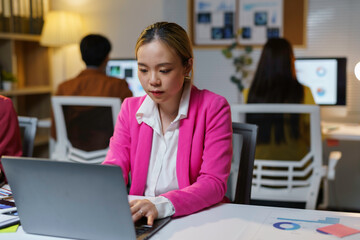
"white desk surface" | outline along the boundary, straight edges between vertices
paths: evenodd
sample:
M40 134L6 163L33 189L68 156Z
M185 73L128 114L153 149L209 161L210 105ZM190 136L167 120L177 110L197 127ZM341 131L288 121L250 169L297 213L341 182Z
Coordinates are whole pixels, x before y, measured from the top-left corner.
M286 240L291 239L295 240L312 239L322 240L323 239L340 239L334 236L322 234L316 231L317 228L329 225L329 224L320 223L319 220L326 220L326 218L333 218L343 225L357 229L360 229L360 213L351 213L296 209L277 208L245 205L229 204L220 204L207 210L181 218L174 219L150 239L155 240L172 239L170 240L212 239L216 240L221 239L227 240L238 239L264 240L271 239ZM16 233L0 233L0 239L15 240L39 240L64 239L44 236L25 234L20 226ZM298 230L282 230L274 227L273 224L280 222L291 222L300 226ZM343 239L350 240L360 239L360 233L358 233L343 238ZM288 228L292 225L282 225L282 227Z
M330 139L344 140L355 141L360 141L360 124L350 123L337 123L327 122L323 122L321 123L322 127L322 131L325 137L325 138Z

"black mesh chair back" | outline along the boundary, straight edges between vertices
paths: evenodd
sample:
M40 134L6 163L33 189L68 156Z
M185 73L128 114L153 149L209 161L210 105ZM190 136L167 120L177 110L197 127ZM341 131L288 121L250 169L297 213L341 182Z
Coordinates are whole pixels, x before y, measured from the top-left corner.
M237 204L249 204L250 202L252 183L254 162L255 156L256 143L258 128L255 124L251 124L232 122L233 132L234 144L233 148L234 150L234 163L239 163L238 168L238 173L235 193L235 197L233 202Z

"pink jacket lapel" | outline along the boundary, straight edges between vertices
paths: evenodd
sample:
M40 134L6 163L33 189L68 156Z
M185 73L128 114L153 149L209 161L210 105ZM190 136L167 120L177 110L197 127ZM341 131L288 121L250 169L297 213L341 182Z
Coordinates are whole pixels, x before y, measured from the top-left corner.
M181 189L185 187L190 185L190 166L191 152L193 140L193 135L195 124L196 109L198 108L194 105L198 104L196 92L197 92L197 87L192 86L191 92L189 109L187 118L180 121L179 132L179 137L177 157L177 175L179 187Z
M132 177L133 182L132 183L132 194L137 195L143 195L145 190L147 175L149 164L151 152L153 132L153 129L144 123L142 123L139 130L139 136L142 136L141 143L137 145L138 150L135 152L142 153L137 155L137 156L134 160L134 164L132 176L138 176L135 178Z

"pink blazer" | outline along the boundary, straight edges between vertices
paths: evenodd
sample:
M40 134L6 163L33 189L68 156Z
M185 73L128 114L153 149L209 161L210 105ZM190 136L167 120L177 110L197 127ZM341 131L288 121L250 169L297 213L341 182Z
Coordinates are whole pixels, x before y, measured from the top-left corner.
M174 217L191 214L222 201L226 193L227 183L231 165L232 151L232 128L230 107L225 98L206 90L200 90L192 86L189 108L188 117L180 121L176 169L179 189L162 194L171 201L175 209ZM120 166L123 171L125 182L128 183L128 173L131 172L131 182L130 195L144 195L152 143L153 129L144 123L138 125L135 114L146 97L126 98L122 105L115 127L114 134L110 141L110 149L103 164L112 164Z

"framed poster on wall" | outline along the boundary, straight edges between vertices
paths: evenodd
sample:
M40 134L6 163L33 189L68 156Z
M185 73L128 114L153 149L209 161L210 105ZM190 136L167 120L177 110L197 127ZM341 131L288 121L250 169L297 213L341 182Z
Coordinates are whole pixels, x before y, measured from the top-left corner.
M236 0L190 0L192 11L191 10L192 32L192 38L194 45L226 45L230 44L235 40L236 22Z
M279 37L283 37L283 0L239 0L238 11L239 12L238 27L240 31L238 38L238 42L242 45L261 45L266 43L267 39L272 38Z
M306 47L306 28L307 0L188 0L188 20L191 39L194 47L203 48L222 48L237 41L239 45L245 45L260 46L264 44L269 37L285 37L296 47Z

